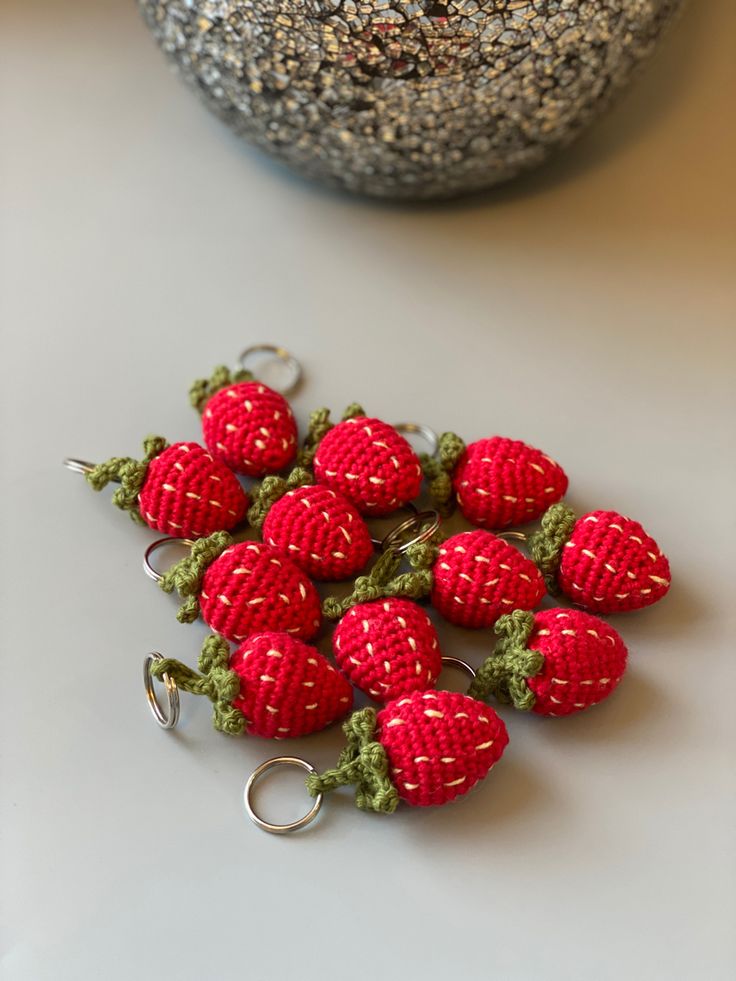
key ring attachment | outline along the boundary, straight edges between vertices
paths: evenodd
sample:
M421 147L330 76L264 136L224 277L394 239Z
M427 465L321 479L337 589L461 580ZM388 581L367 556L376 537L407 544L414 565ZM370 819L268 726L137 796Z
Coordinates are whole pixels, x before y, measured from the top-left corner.
M266 821L257 814L252 803L252 792L257 782L269 771L278 767L291 766L303 769L307 774L316 776L317 772L313 765L306 760L296 757L283 756L270 759L259 765L251 774L245 786L244 793L244 802L246 811L251 820L261 829L272 834L286 834L307 826L316 818L321 808L323 800L323 793L318 794L310 810L302 817L292 822L284 824L275 824Z
M62 465L73 472L83 475L87 475L93 472L95 465L90 462L75 458L66 458L62 461Z
M438 511L431 509L416 513L392 529L384 538L381 544L381 552L392 551L400 555L404 554L413 546L431 539L441 525L441 518ZM418 531L410 540L397 543L407 531ZM428 522L427 527L422 527Z
M409 502L401 508L401 510L408 511L411 516L415 516L419 513L413 502ZM377 550L382 551L383 549L383 543L386 536L380 539L371 537L371 543ZM393 527L390 531L394 531Z
M272 389L285 395L294 391L300 383L302 376L302 367L298 359L282 346L263 343L249 346L241 352L238 360L241 367L245 370L249 370L247 363L253 355L262 354L269 354L273 356L273 360L280 360L288 370L288 379L283 386L269 385Z
M163 654L156 652L151 652L144 658L144 681L147 699L151 711L158 725L165 730L173 729L178 723L180 711L180 703L178 690L175 680L166 673L162 675L162 681L166 692L168 705L165 711L160 705L153 684L153 677L151 669L154 662L164 660Z
M528 541L528 535L522 532L514 531L498 531L495 536L503 540L513 540L525 543Z
M180 544L190 548L195 544L191 539L172 537L165 537L155 541L146 549L143 559L143 570L148 577L158 584L162 581L163 575L155 569L151 561L153 554L160 548L167 545L173 545Z
M437 434L431 427L421 424L409 422L403 422L392 425L394 429L401 434L417 435L422 437L428 443L430 448L428 455L433 457L437 454L439 447L439 439Z
M472 681L476 678L476 670L465 661L458 657L442 655L441 660L443 668L455 669L466 675Z

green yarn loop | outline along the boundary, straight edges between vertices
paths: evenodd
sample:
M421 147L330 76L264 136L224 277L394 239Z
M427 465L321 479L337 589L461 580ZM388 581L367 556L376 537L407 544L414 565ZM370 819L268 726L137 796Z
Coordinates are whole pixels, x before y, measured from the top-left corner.
M248 511L248 520L251 526L260 531L263 526L266 516L272 505L290 491L300 487L314 484L314 477L310 470L303 467L295 467L285 479L279 476L267 476L260 485L251 491L251 497L252 503Z
M397 574L404 556L390 549L380 555L368 575L358 577L355 581L352 593L343 599L329 597L324 600L322 608L325 618L332 621L340 619L349 609L358 604L389 597L404 597L419 599L426 596L431 592L433 579L431 568L438 554L438 543L432 540L409 547L406 554L413 571L408 573Z
M466 449L466 445L460 436L452 432L444 432L439 439L437 455L422 454L420 458L424 475L428 486L428 492L433 504L442 516L448 516L453 512L455 505L452 484L452 475L455 468Z
M228 532L218 531L208 537L198 539L191 545L190 554L169 568L162 576L159 585L164 592L170 593L175 590L184 601L177 614L177 621L184 623L193 623L200 614L199 595L204 574L209 565L234 543Z
M246 369L238 369L232 372L226 365L221 365L214 368L210 378L198 379L193 382L189 390L189 400L192 405L201 415L208 400L219 391L233 384L249 381L253 379L253 374Z
M348 421L355 418L366 417L366 413L363 407L358 402L353 402L348 405L344 411L342 417L342 421Z
M556 577L560 562L562 550L569 539L577 520L574 512L562 502L550 507L541 518L541 529L529 536L527 546L532 559L543 574L549 592L553 594L559 593Z
M540 673L544 664L544 656L526 646L534 625L534 613L522 610L516 610L499 618L493 629L500 638L493 655L487 658L478 670L468 690L468 696L484 701L490 694L501 702L513 704L519 710L530 711L535 703L535 697L526 680Z
M395 812L399 802L399 795L389 776L389 765L385 750L375 738L377 723L376 710L370 707L355 712L342 726L348 742L340 755L336 767L321 774L310 774L306 781L308 792L314 797L321 793L328 793L339 786L355 785L355 803L358 808L386 814Z
M132 519L139 523L144 523L138 503L138 498L144 483L148 467L151 461L170 445L163 437L150 435L143 441L144 457L140 460L128 457L115 457L95 466L91 472L85 475L86 482L96 491L100 491L112 481L120 484L112 496L112 503L120 509L128 511Z
M231 704L241 693L241 678L229 668L230 649L226 641L218 635L211 635L204 640L198 664L201 674L176 659L165 658L152 664L151 673L160 680L165 673L174 680L178 688L191 693L208 697L213 705L213 728L231 735L237 735L243 732L247 723L243 713Z

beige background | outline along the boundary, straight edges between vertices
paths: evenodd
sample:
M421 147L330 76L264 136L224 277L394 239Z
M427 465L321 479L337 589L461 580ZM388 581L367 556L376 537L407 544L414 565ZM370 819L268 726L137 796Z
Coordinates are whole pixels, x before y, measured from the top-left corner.
M172 77L130 2L0 2L0 313L2 317L2 683L0 687L3 980L255 979L384 978L723 980L734 976L734 871L734 409L734 4L729 0L693 2L647 73L604 121L546 169L485 197L437 207L399 208L339 197L293 178L234 140ZM556 723L503 712L512 738L506 758L483 787L456 807L375 819L334 798L313 831L287 840L261 835L245 821L240 797L245 776L275 748L255 740L229 741L210 730L206 706L184 696L182 729L174 736L153 727L141 692L140 661L151 646L193 662L202 628L177 625L173 606L139 572L141 549L150 538L59 466L62 456L135 453L144 432L195 439L198 425L184 398L188 381L254 340L279 340L301 355L309 379L294 403L301 421L313 405L359 399L387 419L412 418L475 438L495 431L526 439L558 457L571 475L571 502L578 507L614 507L641 519L672 557L675 586L660 607L615 621L631 649L631 672L615 698L590 713ZM446 651L479 661L490 637L441 627ZM334 730L287 747L329 766L341 741ZM303 801L287 781L270 802L274 815L296 814Z

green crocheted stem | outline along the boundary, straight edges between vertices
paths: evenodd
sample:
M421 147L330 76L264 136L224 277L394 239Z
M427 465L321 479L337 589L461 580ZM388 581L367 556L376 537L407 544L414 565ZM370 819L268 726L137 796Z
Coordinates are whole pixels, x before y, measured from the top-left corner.
M164 592L169 593L176 591L184 601L177 614L177 619L183 623L193 623L200 614L199 596L204 574L211 563L233 544L233 539L227 532L218 531L208 537L197 539L191 547L189 555L175 564L162 575L159 585Z
M132 519L140 523L144 523L139 509L138 498L145 481L148 466L152 460L166 449L169 444L163 437L150 435L143 441L144 457L140 460L128 457L116 457L95 466L91 472L85 475L86 482L96 491L100 491L112 481L120 484L112 496L112 503L120 509L128 511Z
M494 629L500 638L493 655L486 659L479 669L468 690L468 696L485 701L490 694L501 702L513 704L519 710L530 711L535 703L535 697L526 680L540 673L544 664L543 654L527 648L527 642L534 626L534 614L527 611L517 610L498 619Z
M334 621L340 619L349 609L358 604L388 597L405 597L417 599L427 596L431 591L433 580L431 566L436 558L438 546L431 541L408 548L407 555L414 572L397 574L402 561L402 555L390 549L380 556L368 575L358 577L354 583L353 592L343 599L328 596L323 602L323 613L326 619Z
M433 504L442 516L448 516L454 511L455 503L452 485L452 475L456 466L466 449L466 444L458 435L452 432L444 432L439 439L437 455L422 454L420 459L429 495Z
M198 379L193 382L189 391L189 398L191 404L201 415L208 400L219 391L233 384L249 381L253 379L253 374L245 369L239 369L232 372L227 366L221 365L214 369L210 378Z
M278 476L267 476L260 485L251 491L251 497L252 503L248 511L248 520L251 526L260 531L270 508L289 491L300 487L314 484L314 477L310 470L303 467L295 467L285 479Z
M241 691L239 676L228 667L230 652L227 642L217 635L210 635L204 642L199 659L200 674L178 660L165 658L152 664L151 673L160 680L165 673L174 680L178 688L191 693L208 697L213 705L213 727L232 736L243 732L247 723L243 713L231 704Z
M333 428L333 424L330 420L330 409L323 407L313 411L310 415L308 429L301 449L297 457L297 466L305 468L311 467L318 447L325 435ZM342 421L366 415L359 403L351 403L346 409L342 417Z
M311 796L329 792L341 786L355 786L355 803L358 808L381 813L393 813L399 804L399 795L388 774L389 766L385 750L375 738L377 722L375 708L366 708L355 712L342 726L348 741L340 756L336 767L321 774L310 774L306 781L307 789Z
M559 592L556 580L556 576L564 546L569 539L577 519L574 512L562 502L550 507L542 517L540 530L530 535L527 542L529 552L533 560L543 574L549 592L555 594Z

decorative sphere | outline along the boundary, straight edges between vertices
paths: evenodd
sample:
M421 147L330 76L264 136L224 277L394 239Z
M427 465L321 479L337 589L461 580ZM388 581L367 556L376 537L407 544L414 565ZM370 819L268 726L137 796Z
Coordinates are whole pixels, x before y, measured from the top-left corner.
M157 41L214 112L249 141L307 176L356 192L393 199L444 197L487 187L540 163L553 149L569 142L604 108L650 52L681 0L321 0L138 0Z

